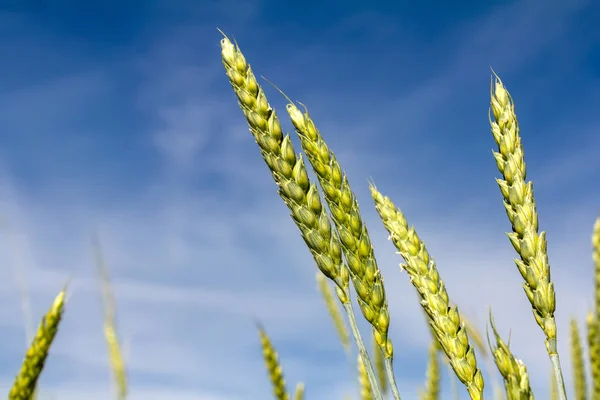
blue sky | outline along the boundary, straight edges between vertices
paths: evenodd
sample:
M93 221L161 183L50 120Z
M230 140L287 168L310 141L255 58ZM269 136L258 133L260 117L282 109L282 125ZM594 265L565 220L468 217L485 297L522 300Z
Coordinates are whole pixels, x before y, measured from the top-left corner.
M527 364L537 397L546 398L550 370L541 332L533 320L505 231L510 230L494 178L499 176L491 152L494 145L487 120L491 67L500 75L514 99L522 133L529 178L534 181L541 229L548 231L550 261L557 290L559 338L567 383L571 383L567 323L573 315L581 321L592 305L591 228L600 210L600 125L598 119L600 80L600 7L591 0L500 2L384 2L178 1L93 1L5 0L0 3L0 210L2 221L0 308L0 390L8 390L25 347L19 288L25 275L36 323L70 273L75 273L64 321L41 381L43 398L105 400L109 394L109 374L102 332L102 315L89 238L90 231L99 232L111 269L119 308L119 329L125 340L131 379L131 399L266 399L271 395L253 319L260 318L278 349L290 389L299 381L306 382L308 399L330 399L357 394L356 383L316 289L314 263L284 205L246 125L221 65L218 28L237 40L256 74L267 77L294 99L303 102L348 175L370 233L387 288L399 386L405 400L415 399L424 377L429 337L420 306L372 204L367 183L369 178L402 209L433 255L453 301L483 330L489 306L505 339L512 331L511 349ZM267 96L300 149L284 110L285 100L266 83ZM444 396L450 396L450 382L444 374Z

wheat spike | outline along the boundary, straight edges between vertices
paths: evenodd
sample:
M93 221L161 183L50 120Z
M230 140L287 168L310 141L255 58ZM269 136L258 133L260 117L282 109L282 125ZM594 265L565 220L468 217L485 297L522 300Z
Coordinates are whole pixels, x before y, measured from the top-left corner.
M279 362L277 353L265 331L258 323L257 323L260 337L263 356L273 390L275 400L289 400L289 396L287 390L282 368Z
M121 345L117 334L116 321L116 308L114 294L110 282L108 271L108 267L104 259L98 238L94 238L92 244L94 252L96 266L100 282L104 309L104 333L108 348L109 361L113 378L115 382L116 392L116 396L118 400L125 400L127 397L128 388L126 367L123 355L121 349Z
M295 390L294 396L294 400L304 400L305 386L303 383L298 383Z
M370 360L355 323L350 301L349 280L349 270L343 265L341 244L337 235L332 233L331 222L323 205L316 185L311 184L301 155L297 156L289 136L283 134L276 113L269 104L249 65L237 45L234 46L228 38L224 37L221 41L222 59L227 75L253 135L279 189L279 194L290 210L293 218L318 267L325 276L335 282L337 295L346 310L360 354L366 361L367 372L377 400L382 399ZM375 288L373 296L375 300L373 304L378 304L376 296L380 289ZM377 324L383 328L384 320Z
M20 370L8 395L8 400L31 400L35 392L37 381L42 371L52 343L56 335L64 310L67 284L63 289L55 298L48 312L44 315L33 340L26 354Z
M570 323L571 343L571 351L573 370L573 378L575 393L575 400L587 400L587 386L585 372L583 349L581 343L579 327L576 320L572 319Z
M357 358L357 362L359 374L360 396L361 400L373 400L372 388L367 375L362 359L359 354Z
M337 230L350 274L352 280L358 296L358 302L365 319L373 326L375 338L387 358L393 358L393 346L388 337L389 319L389 314L382 277L376 261L366 226L362 221L357 200L349 185L348 179L334 155L325 142L306 109L303 114L291 101L287 106L288 113L299 137L303 148L320 184Z
M566 400L566 395L556 340L556 323L554 315L556 306L554 285L551 279L550 266L548 261L546 235L543 231L539 233L537 213L533 190L533 181L526 182L526 170L519 126L511 96L502 83L499 77L495 74L495 81L491 91L491 113L494 117L489 116L490 126L498 151L493 152L496 163L503 179L496 179L503 197L503 203L513 231L506 234L521 259L515 259L516 265L524 280L523 288L532 306L532 310L536 321L546 336L546 348L557 376L557 383L561 400Z
M587 326L588 324L588 343L590 354L590 359L592 375L592 400L600 400L600 216L595 220L592 237L593 257L594 264L595 288L595 312L588 317Z
M349 334L347 327L338 305L333 296L333 294L325 277L320 271L317 271L316 276L318 287L324 300L326 307L331 318L339 338L347 354L351 352Z
M587 337L591 371L592 385L592 400L600 400L600 341L598 338L600 334L600 330L598 328L598 321L595 317L595 312L589 312L586 319L587 329Z
M250 130L273 177L279 188L278 192L289 209L293 218L319 269L341 289L338 293L341 301L350 301L343 295L349 284L349 276L343 267L341 246L336 236L332 232L330 220L322 203L316 186L311 184L301 155L297 156L289 136L283 134L279 120L275 111L269 104L262 88L258 83L249 65L237 45L234 46L228 38L224 37L221 41L222 59L229 80L248 123Z
M595 222L592 237L593 259L595 267L594 273L595 277L595 303L596 319L600 320L600 217L598 217Z
M502 340L495 326L493 317L490 310L490 324L492 328L495 339L496 345L492 346L489 337L489 331L487 336L488 342L494 359L499 371L504 379L505 387L508 400L533 400L534 396L530 386L528 373L523 362L515 357L510 350L508 345Z
M408 273L411 282L421 296L421 304L428 316L436 338L447 356L452 367L459 379L466 387L472 399L483 399L484 380L478 367L474 350L469 341L467 333L456 306L450 307L449 298L444 283L440 278L434 261L430 256L424 244L419 238L414 228L410 228L402 213L389 198L383 196L372 183L370 187L375 206L391 239L406 263L400 267Z
M429 361L427 369L425 386L422 397L422 400L439 400L440 396L440 375L439 350L439 343L434 339L430 345L429 354Z

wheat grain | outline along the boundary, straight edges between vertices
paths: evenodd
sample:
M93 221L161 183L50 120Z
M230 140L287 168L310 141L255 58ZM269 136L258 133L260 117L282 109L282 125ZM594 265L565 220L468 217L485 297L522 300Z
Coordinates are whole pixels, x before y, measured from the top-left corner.
M494 75L495 81L491 91L491 113L494 117L489 116L491 129L498 151L493 152L496 163L503 179L496 179L503 197L503 203L513 231L506 234L521 259L515 259L516 265L524 280L523 288L531 304L534 317L546 336L546 348L554 367L561 400L567 400L557 347L556 326L554 314L556 306L554 285L551 279L550 266L548 261L546 236L545 232L538 233L538 218L533 190L533 181L526 182L526 170L519 126L515 111L514 102L498 76Z
M58 329L64 310L65 300L67 284L55 298L48 312L44 315L33 340L26 354L20 370L8 395L8 400L31 400L35 392L37 381L44 367L50 348Z
M499 371L504 379L505 387L508 400L533 400L534 396L530 386L527 370L523 362L515 357L510 350L508 345L502 340L496 328L492 315L490 310L490 324L492 328L495 339L496 345L492 346L489 337L489 331L487 336L488 342L494 359Z
M472 399L483 399L484 382L481 372L478 367L474 350L469 341L467 333L456 306L450 307L449 298L444 283L440 278L434 261L430 256L424 244L419 238L413 227L409 228L403 214L388 197L384 197L371 183L370 189L378 213L395 246L406 263L400 267L408 273L411 282L421 296L421 304L428 316L436 338L447 356L453 369L460 380L466 387Z
M263 356L272 387L275 399L278 400L289 400L289 396L286 387L286 385L282 369L278 359L278 355L271 341L262 327L258 323L257 325L260 337Z

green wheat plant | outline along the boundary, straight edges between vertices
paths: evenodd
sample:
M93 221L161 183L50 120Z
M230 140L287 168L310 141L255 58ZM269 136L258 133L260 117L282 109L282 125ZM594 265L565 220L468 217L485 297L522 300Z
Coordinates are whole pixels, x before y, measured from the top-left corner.
M277 190L315 263L317 285L340 342L352 368L352 377L359 400L401 400L401 392L407 389L397 385L395 363L411 366L409 362L396 355L390 332L391 321L387 291L396 289L386 287L367 228L345 171L304 105L293 101L274 85L287 101L286 111L302 150L297 152L288 133L284 132L276 110L269 104L264 90L239 46L223 34L220 44L222 65L254 141L276 185ZM460 399L459 384L463 385L471 400L484 400L485 384L477 355L486 362L494 400L534 400L527 366L510 350L510 339L503 341L490 310L486 326L487 346L482 335L452 301L432 255L414 226L409 225L404 213L389 197L380 192L371 179L369 186L372 204L390 240L402 259L400 270L414 288L431 334L428 363L423 386L419 394L420 400L442 400L441 368L445 365L450 373L454 399ZM549 358L551 377L547 385L551 399L566 400L567 394L557 345L556 296L548 256L545 231L540 231L532 180L528 180L520 129L513 99L499 77L493 73L490 91L489 123L495 147L493 157L501 177L496 179L511 229L507 236L518 256L514 261L523 281L522 286L530 304L534 319L544 335L545 348ZM572 318L570 329L574 400L600 400L600 216L592 229L592 254L594 277L594 305L583 324ZM32 400L41 374L64 312L66 284L44 317L30 345L8 395L8 400ZM128 376L116 327L116 307L107 267L98 243L94 241L94 252L104 308L104 333L117 400L126 400L129 391ZM261 352L275 400L304 400L310 397L303 382L297 384L293 392L289 392L277 351L262 325L257 323ZM360 330L355 311L356 304L369 331L367 336ZM371 339L373 347L368 350L363 337ZM310 182L308 167L313 171L316 181ZM591 371L588 381L585 370Z
M288 102L286 109L300 141L302 149L316 176L323 194L309 181L302 153L296 153L289 136L284 134L276 112L267 101L264 91L237 43L233 43L223 34L221 54L226 73L251 132L288 208L319 270L336 285L336 293L346 312L360 358L359 367L365 369L360 381L364 392L367 381L374 399L383 399L383 380L378 381L373 365L356 324L351 304L350 280L363 316L372 327L375 341L384 357L386 373L395 400L401 398L393 371L393 346L388 334L390 320L383 278L377 264L366 226L362 220L355 195L350 188L347 176L304 106L302 111L284 94ZM557 397L562 400L567 399L557 347L554 285L551 280L545 233L539 231L532 181L526 181L524 154L514 102L496 74L490 94L490 124L493 138L497 145L494 157L502 178L497 180L512 229L508 236L519 257L515 263L524 280L523 287L532 307L534 318L544 333L546 348L553 368ZM457 377L465 386L472 399L484 399L484 381L469 336L473 336L477 347L483 347L481 337L469 331L456 306L452 304L434 261L413 227L409 226L401 210L371 183L370 188L375 207L393 243L406 263L401 266L420 296L420 302L427 316L435 341L431 348L442 350ZM496 345L490 345L495 363L504 379L508 399L533 399L527 369L522 361L514 357L499 335L490 316ZM325 300L343 345L347 348L346 337L341 333L339 319L332 314L331 297ZM597 329L595 324L588 324L588 329ZM597 345L598 340L589 340L590 345ZM600 256L593 254L597 265ZM598 358L591 355L592 364ZM600 280L598 271L595 279Z

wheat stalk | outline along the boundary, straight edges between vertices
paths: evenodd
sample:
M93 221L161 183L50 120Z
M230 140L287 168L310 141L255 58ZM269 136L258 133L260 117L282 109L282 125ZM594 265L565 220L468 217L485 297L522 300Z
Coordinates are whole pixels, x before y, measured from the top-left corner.
M284 136L276 113L269 104L249 65L237 45L233 45L225 35L221 41L222 59L226 72L251 131L265 161L271 172L273 177L279 188L278 193L290 210L293 218L318 267L324 275L337 284L336 293L348 316L353 335L360 354L363 359L376 400L382 400L373 368L356 323L350 300L349 283L349 270L343 265L341 245L337 235L332 234L330 219L323 206L316 186L311 184L301 155L297 156L289 136ZM381 285L381 290L375 288L374 298L383 289ZM383 328L384 320L379 325Z
M8 396L8 400L31 400L34 395L38 379L41 374L51 346L56 334L64 311L67 283L55 298L48 312L44 315L31 344L28 349L20 370L16 377Z
M266 367L271 383L275 399L278 400L289 400L289 396L286 388L286 384L281 366L278 359L278 355L271 341L262 326L257 323L257 327L259 331L262 351Z
M500 372L504 379L505 387L508 400L533 400L534 396L530 386L527 370L523 362L515 357L510 350L508 345L502 340L496 328L492 314L490 309L490 324L492 328L495 339L496 345L492 346L489 337L489 330L487 334L487 339L495 362Z
M558 390L556 382L556 377L554 373L553 369L549 372L551 372L550 383L550 400L558 400Z
M94 237L92 243L97 271L99 278L101 287L104 311L104 333L108 348L109 361L113 378L115 383L116 393L117 400L125 400L127 397L128 388L126 367L123 355L121 349L121 345L117 334L116 319L116 310L114 294L110 282L108 271L108 267L104 259L101 247L98 239Z
M474 349L469 343L469 338L456 306L450 307L449 297L444 284L439 275L434 260L430 256L424 244L419 238L413 227L409 228L408 224L402 213L389 198L383 196L372 183L370 189L378 213L395 246L406 263L400 267L408 273L411 282L421 296L421 304L428 316L436 338L447 356L452 367L459 379L466 387L472 399L483 399L484 381L480 370L477 365Z
M385 358L383 354L382 350L378 344L376 339L374 335L372 336L373 348L373 361L374 367L380 387L384 396L388 393L388 382L386 373Z
M551 280L550 267L548 260L546 236L545 232L538 233L538 219L532 181L526 182L526 171L523 147L521 141L519 126L512 98L497 75L491 91L491 113L495 118L489 117L493 137L499 149L493 152L496 163L503 179L496 179L503 197L503 202L512 227L512 232L507 234L520 259L515 259L516 265L524 280L523 288L532 306L534 316L546 337L546 348L556 373L560 400L566 400L566 392L557 348L556 325L554 314L556 306L554 285Z

